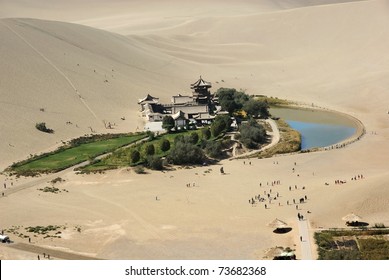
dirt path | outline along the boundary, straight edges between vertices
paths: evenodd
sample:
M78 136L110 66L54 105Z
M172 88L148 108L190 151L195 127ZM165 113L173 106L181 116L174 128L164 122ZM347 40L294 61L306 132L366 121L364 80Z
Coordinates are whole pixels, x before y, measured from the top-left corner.
M230 159L233 159L244 158L252 155L257 153L268 149L276 145L280 140L280 132L276 123L274 120L269 118L264 121L269 124L271 126L272 130L272 132L268 132L266 133L272 137L272 138L271 142L267 145L261 148L262 149L255 150L236 156L235 155ZM235 148L234 146L233 153L234 155L235 153Z
M309 233L308 225L308 221L309 220L305 219L298 222L299 231L300 235L300 239L299 240L301 248L301 259L306 260L311 260L313 259L312 255L310 238Z
M14 243L12 244L7 245L7 246L13 249L24 251L32 253L37 253L37 259L39 254L40 259L44 260L43 254L45 254L47 259L48 254L50 257L50 259L76 260L98 260L98 258L89 257L87 256L73 253L65 252L53 249L50 249L30 244L20 243Z

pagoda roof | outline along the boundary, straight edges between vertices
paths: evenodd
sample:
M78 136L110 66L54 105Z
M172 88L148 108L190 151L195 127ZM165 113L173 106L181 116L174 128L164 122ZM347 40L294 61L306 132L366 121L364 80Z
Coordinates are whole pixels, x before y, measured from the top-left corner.
M193 89L197 87L204 87L208 88L212 87L211 83L209 82L204 81L200 75L200 79L195 82L196 83L191 84L191 88Z
M142 103L143 102L149 101L153 101L155 102L159 100L159 98L154 97L149 94L147 94L147 96L143 98L138 100L138 104Z
M185 114L184 112L180 110L181 111L179 111L175 114L172 115L172 118L175 120L180 119L178 118L185 119L186 119Z

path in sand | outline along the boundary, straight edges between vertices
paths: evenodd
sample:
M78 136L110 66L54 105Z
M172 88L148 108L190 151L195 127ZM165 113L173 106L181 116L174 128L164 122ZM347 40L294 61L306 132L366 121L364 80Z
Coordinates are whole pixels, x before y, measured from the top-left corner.
M271 136L272 139L270 143L267 145L258 150L254 150L237 156L235 156L235 152L236 146L235 144L233 150L233 154L234 156L230 159L236 159L241 158L248 157L254 154L261 152L270 148L276 145L280 140L280 132L276 123L274 120L269 118L264 121L270 125L272 130L271 132L267 132L267 134Z
M300 236L301 255L301 259L306 260L310 260L314 259L312 257L310 239L308 227L308 220L306 219L303 220L299 221L298 224Z

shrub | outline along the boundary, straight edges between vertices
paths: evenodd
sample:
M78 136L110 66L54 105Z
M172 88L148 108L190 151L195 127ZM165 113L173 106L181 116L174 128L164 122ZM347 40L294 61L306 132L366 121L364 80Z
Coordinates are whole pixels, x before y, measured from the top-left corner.
M163 139L161 142L160 147L161 151L165 152L169 150L170 148L170 141L166 139Z
M136 166L134 169L135 173L140 174L145 174L146 173L144 167L142 166Z
M207 126L205 129L204 127L201 131L202 135L202 139L208 140L208 138L209 140L211 136L211 132Z
M166 130L168 132L170 132L175 126L175 122L173 118L171 117L173 116L165 116L164 118L163 116L162 124L162 128Z
M248 148L257 148L258 144L264 143L266 140L266 132L264 128L254 120L250 120L249 122L241 125L240 130L240 134L241 136L240 141Z
M171 150L169 157L169 161L170 160L175 164L199 164L203 163L204 158L204 154L201 148L200 148L193 144L179 141L176 144Z
M198 140L199 142L199 137L197 132L192 132L189 136L189 142L193 144L197 144Z
M207 155L208 155L213 158L220 158L222 155L222 145L220 142L216 142L210 141L212 142L207 142L205 150Z
M132 150L130 154L131 162L131 163L135 163L139 161L140 159L140 155L139 151L135 150Z
M163 162L161 158L157 156L148 156L147 159L147 165L150 169L157 170L163 170Z
M222 132L227 130L229 127L231 123L230 117L227 115L220 115L218 116L217 116L211 126L211 131L213 136L215 137L219 136Z
M148 144L147 146L146 144L145 151L146 155L154 155L155 153L155 148L153 144Z
M46 127L46 123L42 122L40 123L36 123L35 127L40 131L47 133L54 133L54 130Z

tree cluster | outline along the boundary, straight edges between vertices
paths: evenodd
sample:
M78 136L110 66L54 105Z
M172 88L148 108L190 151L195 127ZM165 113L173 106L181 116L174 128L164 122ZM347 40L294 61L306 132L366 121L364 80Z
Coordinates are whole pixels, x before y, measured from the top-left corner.
M262 118L267 118L271 115L268 110L268 105L266 102L254 99L254 98L249 96L245 93L241 91L237 91L236 89L232 88L220 88L216 93L217 98L218 96L219 103L223 110L228 111L230 115L238 111L243 109L248 115L256 117L260 116Z
M240 137L241 135L240 141L248 148L253 149L257 148L259 144L265 143L267 139L267 136L266 131L263 126L258 123L253 119L250 119L248 122L241 125L239 130L240 132Z
M186 137L175 137L175 143L174 147L170 151L170 155L169 153L168 159L175 164L179 165L184 164L202 164L205 158L203 150L199 147L194 144L193 141L194 139L190 135Z

